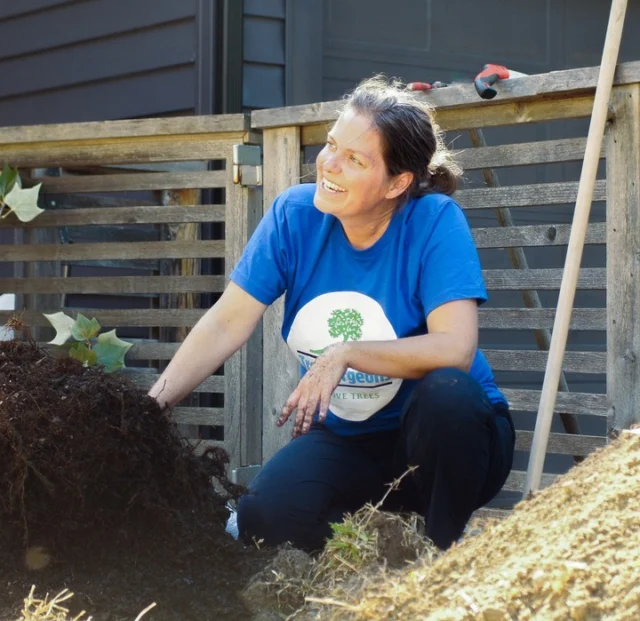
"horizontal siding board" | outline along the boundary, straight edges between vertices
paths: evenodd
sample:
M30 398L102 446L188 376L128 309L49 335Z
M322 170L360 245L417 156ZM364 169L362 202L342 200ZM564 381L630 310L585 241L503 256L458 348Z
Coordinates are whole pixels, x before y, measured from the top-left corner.
M523 492L526 478L526 472L522 471L517 471L513 470L509 475L503 487L503 491L516 491ZM553 483L557 479L558 475L552 474L543 474L541 480L541 488L547 487Z
M225 257L225 242L217 240L202 240L198 241L183 241L110 243L46 244L15 245L5 247L0 257L0 261L83 261L116 259L120 260L149 259L212 258Z
M105 141L132 140L144 138L172 137L181 139L183 134L189 135L216 134L216 138L222 140L231 140L239 138L228 133L244 132L247 127L248 120L245 114L184 116L165 118L151 118L37 125L31 125L2 128L2 145L12 144L24 146L25 142L42 144L60 142L97 140L101 146Z
M285 64L285 29L284 20L247 16L244 21L243 52L243 61L248 62L283 65Z
M193 391L197 393L223 393L225 384L224 377L220 376L210 376ZM146 390L150 389L160 377L160 374L148 373L140 373L131 372L127 376L137 387Z
M4 0L0 5L0 20L4 20L10 18L14 18L18 16L53 8L72 3L77 2L77 0L21 0L18 2L13 2L9 0Z
M148 360L152 359L159 360L170 360L175 354L182 343L141 342L135 342L127 353L128 360Z
M513 186L506 186L495 188L482 188L461 190L455 194L455 198L464 209L478 209L550 205L575 203L579 184L575 182L562 182L560 183L536 184ZM593 201L602 201L606 199L606 181L600 180L595 182Z
M74 318L77 312L96 318L103 327L193 327L207 310L199 309L138 309L114 310L83 308L76 308L65 311ZM39 311L25 311L22 315L23 320L27 325L35 327L50 327L50 324L42 314L59 312L59 307L48 309L44 308ZM0 325L4 324L14 313L10 311L0 311Z
M286 10L285 0L244 0L244 14L258 16L284 19Z
M153 163L174 162L194 162L200 160L209 160L224 159L232 153L232 143L223 140L224 136L213 136L202 136L140 137L133 139L118 139L109 144L96 144L89 141L66 141L62 143L28 143L21 145L0 145L0 165L7 163L20 168L34 167L39 168L53 167L84 168L92 166L120 165L137 164L142 167Z
M2 98L34 92L62 88L84 83L109 79L129 74L142 73L195 62L195 48L194 25L192 21L163 26L147 31L124 34L115 40L109 39L90 42L79 48L74 46L46 52L27 57L0 62L0 78L3 84Z
M38 183L44 184L41 192L51 194L105 192L136 191L183 189L198 189L221 188L226 187L228 173L224 171L205 171L201 172L157 173L132 173L120 174L29 178L31 185Z
M586 146L586 137L556 140L482 147L453 151L452 154L456 161L466 170L534 165L583 160ZM604 145L600 156L604 158Z
M170 309L166 310L151 309L131 310L101 310L97 309L93 312L101 324L116 327L122 326L141 327L145 326L158 327L190 327L196 324L206 311L201 309L187 310ZM512 309L480 308L479 313L479 323L481 328L517 330L544 328L552 328L556 309ZM574 309L570 328L576 330L606 330L606 309ZM31 311L25 311L24 318L28 325L39 326L49 326L48 322L38 313ZM10 312L0 310L0 324L5 323L11 316ZM57 307L43 312L58 312ZM84 313L84 309L76 309Z
M243 67L243 106L247 108L267 108L284 106L285 80L285 66L273 65L265 65L247 62Z
M487 270L483 271L486 287L490 290L523 290L528 289L555 290L560 288L564 272L562 268L553 268L549 269L509 269ZM578 289L599 290L606 289L606 268L581 268L577 285Z
M147 74L127 76L105 82L93 82L89 84L82 84L55 91L42 92L24 96L0 99L0 123L5 126L94 121L163 114L194 108L195 72L193 64L164 69Z
M536 329L549 329L553 328L555 313L555 309L544 308L540 309L532 308L487 308L479 308L479 327L486 329L500 329L513 330ZM602 331L606 330L606 308L578 308L573 310L569 329L576 330Z
M7 218L0 221L0 228L17 228L34 229L48 227L71 226L118 225L195 223L224 222L225 218L225 207L221 205L184 205L179 206L145 206L102 208L87 208L58 211L49 209L30 222L23 223L14 218Z
M171 412L171 418L178 424L192 424L197 425L220 426L224 425L224 408L190 407L175 407Z
M554 411L566 413L606 417L608 412L608 401L605 394L599 394L572 392L558 392ZM511 409L526 411L537 412L540 399L541 392L537 390L504 388L502 391L509 402Z
M144 276L100 277L74 277L68 278L58 277L36 278L0 278L0 291L27 294L94 294L109 295L156 294L165 293L170 294L212 292L223 292L226 279L222 276L184 276Z
M607 444L607 438L603 436L599 436L559 433L550 433L547 448L547 453L569 455L578 455L585 456ZM521 430L516 430L516 442L515 449L519 451L529 451L532 445L534 432Z
M60 6L55 10L19 17L7 22L0 21L0 59L73 44L150 27L195 16L195 0L181 0L177 2L170 0L146 0L134 2L127 0L94 0L90 2L77 2Z
M538 225L499 227L477 228L471 229L477 247L481 249L519 247L552 246L559 246L568 245L571 228L570 224L551 224L547 225ZM606 244L606 223L595 223L588 226L585 244Z
M548 355L548 351L482 349L483 352L492 368L498 371L530 371L545 372ZM606 373L606 362L607 356L606 352L584 351L567 351L563 359L563 371L568 372L575 372L595 374Z

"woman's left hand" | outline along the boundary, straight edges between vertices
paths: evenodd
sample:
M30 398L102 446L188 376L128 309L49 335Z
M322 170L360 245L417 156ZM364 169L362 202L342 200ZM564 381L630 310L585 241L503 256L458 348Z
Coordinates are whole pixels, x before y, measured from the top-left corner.
M277 426L282 426L289 418L293 410L297 409L294 425L293 434L294 438L309 431L314 416L319 410L319 422L324 421L328 411L331 397L347 369L346 346L342 342L328 347L316 360L300 381L298 385L287 401L277 422Z

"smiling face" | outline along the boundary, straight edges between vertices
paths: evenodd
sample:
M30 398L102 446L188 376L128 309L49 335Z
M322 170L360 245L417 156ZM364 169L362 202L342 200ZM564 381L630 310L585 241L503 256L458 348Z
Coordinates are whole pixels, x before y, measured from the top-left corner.
M317 157L317 182L314 204L322 212L336 216L346 226L358 226L390 216L397 205L399 197L410 183L412 177L409 172L390 178L384 161L382 141L370 118L348 108L340 116L328 135L327 143Z

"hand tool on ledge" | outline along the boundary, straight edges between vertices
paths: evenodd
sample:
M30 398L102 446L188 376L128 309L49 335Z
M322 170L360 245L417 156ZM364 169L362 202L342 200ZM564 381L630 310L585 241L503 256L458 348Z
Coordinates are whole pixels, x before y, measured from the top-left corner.
M483 69L476 77L474 81L475 88L482 99L491 99L496 96L497 91L493 86L500 80L504 80L526 76L527 74L511 70L504 66L495 64L486 64Z

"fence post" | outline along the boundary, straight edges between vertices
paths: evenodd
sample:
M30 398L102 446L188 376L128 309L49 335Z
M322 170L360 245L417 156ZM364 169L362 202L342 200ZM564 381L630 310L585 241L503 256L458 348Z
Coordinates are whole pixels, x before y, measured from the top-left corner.
M626 86L615 87L612 94L614 118L607 137L606 167L607 187L607 394L611 409L609 427L615 429L623 429L640 420L640 323L637 319L640 315L640 83Z
M231 459L230 468L262 464L262 344L262 331L259 324L248 342L225 363L224 371L225 383L225 403L224 442ZM247 187L233 182L231 152L227 160L227 169L228 175L225 196L225 271L227 278L234 268L243 252L247 242L262 215L262 190L258 187Z
M281 298L265 313L263 324L263 432L262 454L263 461L267 460L290 439L291 425L280 428L276 427L275 422L286 400L297 384L299 376L299 365L280 336L285 299ZM268 210L277 195L289 187L300 182L301 163L300 128L296 126L271 129L265 129L263 133L264 157L264 213Z

